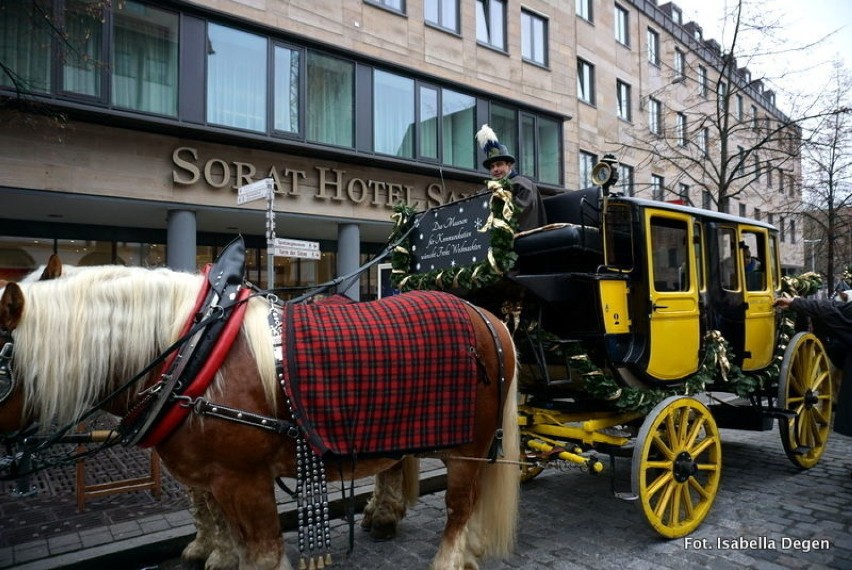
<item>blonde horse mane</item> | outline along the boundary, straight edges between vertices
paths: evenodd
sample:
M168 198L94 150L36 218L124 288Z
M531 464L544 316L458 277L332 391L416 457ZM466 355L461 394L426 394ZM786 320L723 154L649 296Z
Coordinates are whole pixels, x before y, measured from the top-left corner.
M70 275L54 280L21 285L25 300L23 316L14 333L15 349L15 373L25 390L25 412L41 419L43 428L48 419L61 424L74 422L96 401L137 374L163 350L177 339L192 310L203 279L203 275L177 272L166 269L149 270L135 267L99 266L78 269ZM258 325L256 321L265 322L264 303L255 299L247 312L243 331L253 352L264 364L261 368L267 397L274 395L274 365L269 331ZM137 390L129 389L123 397L126 401L133 398Z

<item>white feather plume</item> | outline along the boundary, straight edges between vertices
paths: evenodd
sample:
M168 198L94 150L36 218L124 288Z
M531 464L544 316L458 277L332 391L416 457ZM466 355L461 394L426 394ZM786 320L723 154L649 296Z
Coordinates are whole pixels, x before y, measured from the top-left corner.
M484 150L491 146L497 145L499 142L497 137L493 130L489 126L488 124L483 124L479 131L476 134L476 140L480 147Z

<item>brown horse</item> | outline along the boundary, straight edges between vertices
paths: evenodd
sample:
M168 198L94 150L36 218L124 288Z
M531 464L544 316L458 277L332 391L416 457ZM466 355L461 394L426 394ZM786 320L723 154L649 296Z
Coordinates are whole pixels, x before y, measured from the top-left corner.
M11 331L14 343L13 372L18 382L14 393L0 406L0 431L9 432L40 418L50 418L62 424L73 424L89 407L138 372L178 338L193 309L204 276L162 270L110 267L82 268L61 279L5 287L0 302L0 327ZM155 447L174 477L189 487L199 519L196 540L185 550L185 557L206 559L206 568L292 568L284 550L275 503L273 477L296 475L295 440L254 427L215 418L191 416ZM484 555L505 556L513 547L518 494L516 405L515 392L515 351L509 333L497 318L456 300L466 315L475 340L470 349L484 370L474 387L472 438L422 455L440 457L447 466L447 521L433 568L476 567L476 560ZM269 302L258 298L249 301L242 327L205 396L212 402L269 417L291 420L290 410L277 384L271 332L267 324ZM326 460L329 476L348 480L383 472L400 473L398 453L388 455ZM159 378L154 372L105 409L122 417L133 403L136 394ZM505 456L494 465L485 461L496 431L502 427ZM501 387L500 369L510 376ZM428 315L418 314L417 321L428 320Z

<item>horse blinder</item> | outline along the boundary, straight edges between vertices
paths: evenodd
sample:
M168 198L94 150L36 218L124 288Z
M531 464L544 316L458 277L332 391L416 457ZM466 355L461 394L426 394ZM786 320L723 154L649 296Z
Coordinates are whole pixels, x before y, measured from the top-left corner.
M15 378L12 373L11 366L11 362L13 354L13 344L10 339L0 349L0 405L2 405L13 393L17 383ZM11 336L5 331L0 331L0 337L12 339Z

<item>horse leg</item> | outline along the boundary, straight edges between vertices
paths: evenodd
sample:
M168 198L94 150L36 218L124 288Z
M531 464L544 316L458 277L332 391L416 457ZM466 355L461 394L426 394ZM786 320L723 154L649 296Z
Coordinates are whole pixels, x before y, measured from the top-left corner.
M291 565L285 554L272 481L262 469L255 474L235 473L218 477L211 487L211 492L221 508L235 543L235 549L239 556L239 570L293 570Z
M389 469L378 473L375 477L373 494L364 509L364 515L360 525L368 531L373 539L379 541L391 539L396 536L398 524L405 515L407 506L413 506L419 497L419 459L407 455L402 461L395 464Z
M448 459L444 461L447 467L447 486L445 496L447 519L439 549L431 564L432 570L460 570L465 568L465 560L468 547L468 531L467 526L474 509L474 503L478 496L478 477L481 466L480 462Z
M238 567L239 560L236 554L236 547L221 509L211 494L199 488L190 487L189 494L192 504L190 509L195 521L197 531L195 539L182 551L181 558L188 561L205 561L205 570L226 570Z

